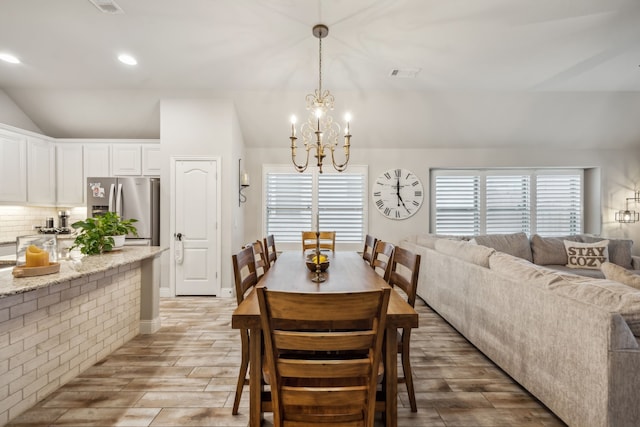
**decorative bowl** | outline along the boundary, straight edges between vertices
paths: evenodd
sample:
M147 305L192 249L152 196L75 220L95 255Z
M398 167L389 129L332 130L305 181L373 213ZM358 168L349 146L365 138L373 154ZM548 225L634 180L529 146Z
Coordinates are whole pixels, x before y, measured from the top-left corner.
M316 265L315 254L309 254L308 256L307 254L306 264L307 268L312 272L316 272ZM323 272L327 270L330 264L329 260L326 256L326 255L321 254L320 257L320 271Z

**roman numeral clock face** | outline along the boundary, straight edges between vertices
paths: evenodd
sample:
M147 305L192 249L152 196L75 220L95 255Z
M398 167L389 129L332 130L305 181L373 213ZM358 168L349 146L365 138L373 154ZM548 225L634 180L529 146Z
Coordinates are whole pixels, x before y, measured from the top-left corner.
M398 168L389 170L377 177L373 185L372 193L374 202L380 213L389 218L399 220L408 218L415 214L419 209L423 201L424 194L422 184L416 175L405 169Z

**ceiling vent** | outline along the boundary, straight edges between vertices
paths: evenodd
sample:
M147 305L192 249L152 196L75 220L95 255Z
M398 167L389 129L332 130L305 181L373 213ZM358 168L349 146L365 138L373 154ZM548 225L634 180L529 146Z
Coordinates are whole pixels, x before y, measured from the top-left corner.
M389 74L390 77L397 78L415 78L417 75L421 70L420 68L409 68L403 69L395 68L397 69L392 69Z
M101 12L109 14L124 14L124 12L120 6L116 4L113 0L89 0L92 4L96 6Z

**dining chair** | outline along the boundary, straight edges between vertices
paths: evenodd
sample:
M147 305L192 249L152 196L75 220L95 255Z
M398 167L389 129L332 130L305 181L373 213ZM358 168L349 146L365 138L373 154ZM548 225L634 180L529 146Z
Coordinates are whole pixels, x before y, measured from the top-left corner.
M367 234L365 238L364 246L363 251L363 258L370 266L373 258L373 252L374 252L377 240L376 238L368 234Z
M379 274L388 282L390 272L391 268L391 264L394 252L395 246L391 243L378 240L376 243L371 264L371 267Z
M232 255L232 261L234 273L236 297L238 306L244 300L245 296L258 282L253 246L249 245L236 254ZM238 410L244 385L249 383L246 376L249 364L250 338L248 329L240 329L241 341L241 361L233 407L232 414L238 414Z
M376 392L388 303L391 289L387 288L363 292L339 293L301 293L272 291L264 287L256 287L265 344L266 363L264 372L271 389L274 427L312 425L373 427L376 401Z
M245 247L251 247L254 253L255 267L256 273L259 281L265 273L269 270L270 266L269 262L267 260L266 254L264 249L263 244L260 240L256 240L256 241L250 244L245 245Z
M267 262L269 263L269 267L273 265L277 259L277 254L274 235L272 234L267 236L263 240L264 248L266 256Z
M417 292L417 288L421 256L401 247L395 247L391 269L388 282L392 287L401 289L406 296L407 302L411 307L415 307L415 303ZM411 328L406 328L399 331L398 342L398 352L401 356L403 372L404 376L398 378L398 382L405 382L407 389L411 410L413 412L417 412L417 407L410 363L410 340Z
M319 236L320 240L320 249L330 250L335 253L335 245L336 231L321 231ZM307 250L316 248L316 231L302 231L302 247L303 253Z

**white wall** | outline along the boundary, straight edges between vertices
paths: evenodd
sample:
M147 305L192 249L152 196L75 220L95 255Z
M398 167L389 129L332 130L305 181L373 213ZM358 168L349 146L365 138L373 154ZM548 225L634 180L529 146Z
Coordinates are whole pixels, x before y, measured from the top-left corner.
M570 167L596 168L591 180L600 178L602 191L599 202L588 201L592 210L585 222L589 227L586 231L609 237L630 238L637 242L633 252L640 255L640 224L620 224L614 221L614 212L625 207L625 198L632 197L634 189L640 189L640 149L614 150L592 150L542 149L531 148L521 149L359 149L355 136L352 142L351 164L369 164L369 183L387 169L400 167L409 169L419 176L427 193L423 206L413 217L402 221L389 220L378 213L369 197L369 233L387 241L396 242L411 234L429 231L429 191L430 185L429 172L430 168ZM283 132L282 149L247 149L248 169L252 177L252 186L249 192L245 222L245 235L249 240L263 235L261 213L262 163L290 164L290 153L286 136ZM594 198L594 194L586 194L586 199ZM601 206L600 212L593 211L597 205Z
M42 134L43 132L35 124L12 99L8 96L6 92L0 89L0 123L13 126L22 129Z
M229 101L216 99L166 99L161 101L161 156L163 165L161 178L166 185L161 186L161 234L170 241L162 241L161 245L171 246L168 256L162 263L162 277L169 277L169 282L162 280L162 295L167 295L167 288L171 289L169 295L173 295L175 287L174 278L170 275L168 267L173 257L173 239L171 233L171 218L170 172L171 158L175 156L213 156L220 157L221 163L219 171L221 179L221 218L219 222L219 229L222 247L220 256L221 268L221 288L233 288L232 270L230 261L232 252L237 250L237 242L242 241L242 226L233 227L238 215L237 190L237 159L244 145L237 121L234 105Z

